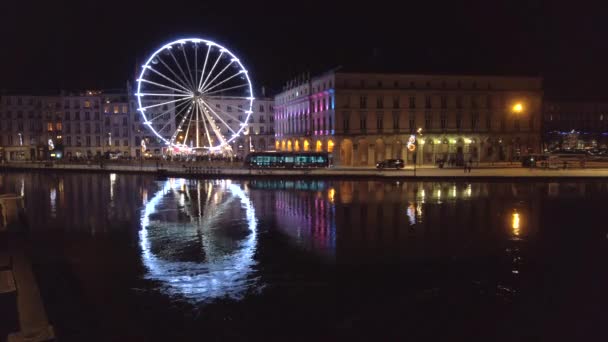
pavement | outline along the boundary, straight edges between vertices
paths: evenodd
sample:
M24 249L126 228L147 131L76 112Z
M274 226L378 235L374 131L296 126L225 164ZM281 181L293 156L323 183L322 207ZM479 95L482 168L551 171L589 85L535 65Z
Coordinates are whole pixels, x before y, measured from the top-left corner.
M228 166L209 163L166 162L157 164L144 164L134 162L130 163L82 164L63 163L59 164L31 163L7 163L0 166L4 170L13 169L17 170L78 171L147 173L162 174L168 176L179 176L190 175L194 176L237 177L241 176L248 177L262 176L267 177L303 176L312 177L363 177L386 178L409 178L413 177L430 178L574 178L608 178L608 167L605 163L598 165L587 164L585 168L577 167L547 169L537 168L524 168L518 163L485 163L475 164L469 172L465 172L463 167L453 167L441 168L431 165L426 165L396 170L381 170L370 167L337 167L313 169L253 169L245 168L240 164L233 163Z

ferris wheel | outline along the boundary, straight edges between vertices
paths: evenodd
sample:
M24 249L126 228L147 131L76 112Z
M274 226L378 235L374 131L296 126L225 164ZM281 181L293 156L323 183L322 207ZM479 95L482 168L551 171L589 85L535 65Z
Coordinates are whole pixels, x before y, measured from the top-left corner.
M195 152L232 153L231 143L246 131L254 100L251 82L247 71L241 62L233 53L217 43L208 40L196 38L189 38L174 41L165 45L153 53L142 67L137 83L137 93L138 110L152 133L171 149Z

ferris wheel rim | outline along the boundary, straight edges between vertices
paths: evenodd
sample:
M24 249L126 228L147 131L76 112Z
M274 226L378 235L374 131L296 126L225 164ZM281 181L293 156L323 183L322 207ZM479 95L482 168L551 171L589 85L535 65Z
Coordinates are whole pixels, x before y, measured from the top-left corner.
M208 39L194 37L179 39L166 43L152 53L143 65L136 81L138 89L134 95L137 99L137 110L144 120L144 124L148 127L150 131L168 147L187 147L185 141L178 143L174 141L175 136L181 129L176 120L176 129L169 140L159 132L165 129L156 130L145 113L146 109L165 104L175 104L173 108L192 102L189 106L187 105L180 109L181 114L184 108L188 108L183 116L184 119L190 115L193 106L206 113L200 113L203 124L210 118L215 122L214 116L221 120L220 115L213 110L210 105L199 98L208 93L207 97L222 98L219 92L241 87L248 91L248 96L225 96L229 98L237 98L246 101L248 109L242 112L247 115L243 121L237 120L240 124L235 132L227 123L222 121L225 127L233 133L224 140L220 139L220 143L215 145L210 142L209 146L199 146L189 148L217 151L227 146L239 137L243 135L253 111L253 86L247 70L241 61L234 53L224 46ZM184 84L192 85L192 90L185 87L173 88L174 94L150 93L142 92L142 83L151 83L163 87L162 85L145 79L146 72L150 70L171 81L153 68L150 64L157 58L164 64L159 54L166 50L170 50L177 45L181 45L184 52L184 60L188 63L183 45L189 43L195 44L195 57L198 50L197 44L204 44L208 47L200 81L197 77L199 68L195 67L193 80L191 73L183 79ZM228 79L210 86L225 71L234 63L238 65L239 72L233 75L227 79L243 75L246 82L241 85L216 91L213 90ZM144 106L141 99L146 96L158 96L173 97L177 99L150 106ZM220 53L212 68L203 80L207 59L212 48L216 48ZM230 62L208 83L213 71L223 54L230 56ZM196 101L187 101L196 97ZM197 126L200 120L197 115ZM181 67L182 75L186 76ZM213 112L213 117L207 112ZM180 79L175 72L176 79ZM174 60L176 56L171 53ZM191 67L187 64L189 72ZM196 56L194 61L198 62Z

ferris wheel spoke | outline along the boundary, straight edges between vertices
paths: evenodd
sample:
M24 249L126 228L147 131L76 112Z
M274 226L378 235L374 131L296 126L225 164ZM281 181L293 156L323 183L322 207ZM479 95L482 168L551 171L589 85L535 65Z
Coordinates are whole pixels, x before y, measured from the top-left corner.
M221 117L221 116L216 113L211 106L203 101L202 100L203 105L207 107L209 111L215 115L233 134L237 134L230 126L230 125L225 122Z
M150 84L177 92L182 94L191 96L190 91L186 92L182 90L165 85L152 81L142 78L138 79L138 81L139 81Z
M194 85L197 85L198 83L198 52L198 45L195 41L194 46Z
M146 96L165 97L185 97L192 98L192 95L186 94L182 94L164 93L137 93L134 95L142 97Z
M158 114L157 114L152 118L147 120L148 122L152 122L160 117L167 114L172 111L174 111L178 108L180 107L188 104L188 102L185 102L181 103Z
M249 86L249 83L245 83L243 84L226 88L223 88L219 90L216 90L212 92L208 92L204 95L209 95L218 93L229 90L236 89Z
M237 122L241 125L245 125L246 123L246 121L240 120L236 117L230 113L227 112L219 108L215 108L216 111L221 113L222 115L231 119ZM247 110L238 109L243 113L249 113L249 111ZM206 105L210 106L209 104Z
M223 51L220 51L220 53L213 65L211 69L203 82L202 86L199 89L199 91L205 87L207 81L212 74L215 68L222 57L223 53Z
M158 132L160 135L164 129L173 122L175 121L173 120L169 120L166 124L162 126L162 127ZM183 108L178 112L181 113L185 108L189 108L189 107L185 107ZM175 117L177 117L178 114L176 113Z
M187 74L191 82L192 88L194 91L195 82L192 76L192 72L189 65L188 58L186 54L186 48L185 43L182 47L182 51L185 62L187 67L188 73L189 74Z
M206 67L209 55L211 48L212 47L208 46L203 67L201 71L201 74L199 82L198 87L197 89L201 89L202 84L203 80L204 74Z
M203 92L211 86L216 79L223 74L225 70L229 68L234 62L235 61L230 61L216 76L207 83L203 89L201 89L201 92ZM239 73L241 73L240 70Z
M140 108L140 111L143 111L147 109L156 107L161 106L166 104L177 103L175 102L186 101L190 99L188 98L180 98L182 99L173 100L151 105L143 107Z
M212 130L216 137L220 142L221 145L224 145L226 142L225 138L223 136L216 125L214 125L214 121L212 117L210 116L208 112L203 110L203 112L209 122L210 125ZM210 147L212 147L211 145L210 143Z
M183 89L184 91L189 92L191 91L183 85L180 84L170 78L159 71L158 71L150 66L146 67L163 78L167 80L177 86Z
M177 74L163 59L158 56L158 60L164 65L166 69L170 71L173 76L178 80L185 86L189 85L188 84L188 82ZM190 88L187 92L191 92Z
M192 107L191 105L188 109L188 110L184 116L183 115L182 119L179 124L172 136L170 140L170 143L173 144L176 138L181 130L181 128L187 119L189 115L191 112Z
M199 121L202 121L203 123L204 128L209 144L209 148L213 147L213 143L212 143L208 128L206 123L206 119L204 118L203 117L203 113L200 112L202 112L199 104L197 102L197 107L199 115ZM196 146L199 147L201 146Z
M188 78L186 75L186 74L177 59L173 53L171 49L168 49L169 52L176 65L180 71L183 77L185 85L186 84L188 84L188 86L191 87L192 90L195 90L194 85L188 83Z
M189 120L188 118L188 123L185 134L184 135L184 140L186 147L187 145L187 141L189 133L189 131L191 124L193 120L192 121L192 116L194 112L195 111L190 111Z
M215 88L216 88L222 84L223 84L243 73L244 72L240 71L235 74L234 74L211 86L212 82L211 82L207 85L205 89L202 90L202 92L207 92Z
M229 99L244 100L248 101L256 99L254 97L240 96L220 96L222 95L214 96L207 96L207 94L205 94L205 99L219 100Z

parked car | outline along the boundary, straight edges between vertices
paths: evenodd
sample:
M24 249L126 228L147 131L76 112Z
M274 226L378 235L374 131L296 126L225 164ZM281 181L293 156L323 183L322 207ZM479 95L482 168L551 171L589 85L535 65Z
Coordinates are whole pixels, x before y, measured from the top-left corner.
M376 168L380 169L389 168L401 169L404 168L404 161L401 159L387 159L376 164Z

